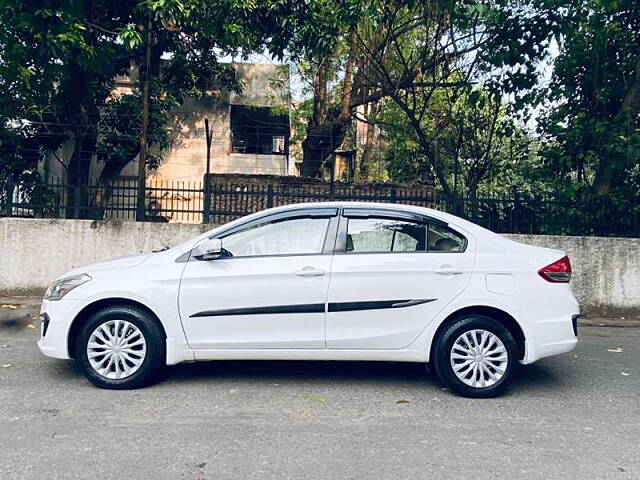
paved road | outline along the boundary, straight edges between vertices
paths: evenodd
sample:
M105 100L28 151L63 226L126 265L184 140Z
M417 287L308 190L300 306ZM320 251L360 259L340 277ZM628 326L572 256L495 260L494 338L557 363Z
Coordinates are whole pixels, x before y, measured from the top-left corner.
M20 300L28 306L14 309L0 308L0 479L20 478L253 479L485 479L504 478L531 479L640 479L640 328L583 327L577 351L524 368L509 394L499 399L473 400L453 396L419 365L386 363L248 362L212 362L172 367L163 383L143 390L115 392L90 387L71 362L46 359L38 353L35 343L40 330L28 327L35 314L35 302Z

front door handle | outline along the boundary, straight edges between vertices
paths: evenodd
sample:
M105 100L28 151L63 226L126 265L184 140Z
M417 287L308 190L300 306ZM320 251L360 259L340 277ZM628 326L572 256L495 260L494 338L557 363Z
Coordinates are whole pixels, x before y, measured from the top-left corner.
M451 267L442 267L437 269L433 270L436 274L445 275L453 275L462 274L463 272L462 270L453 268Z
M297 270L293 273L298 276L305 277L313 277L325 275L325 270L320 269L316 269L313 267L305 267L301 270Z

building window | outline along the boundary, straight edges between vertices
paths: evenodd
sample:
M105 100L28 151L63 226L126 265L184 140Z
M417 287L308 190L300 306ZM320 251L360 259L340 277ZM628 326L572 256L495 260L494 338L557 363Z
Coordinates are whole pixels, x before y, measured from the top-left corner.
M254 107L239 105L231 105L230 116L232 149L232 153L249 154L271 154L288 155L288 143L290 132L288 114L275 114L272 107Z

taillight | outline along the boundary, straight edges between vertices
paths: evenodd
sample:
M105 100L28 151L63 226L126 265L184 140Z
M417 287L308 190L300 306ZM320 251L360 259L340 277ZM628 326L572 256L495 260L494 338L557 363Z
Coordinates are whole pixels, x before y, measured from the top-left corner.
M557 283L568 283L571 278L571 274L572 270L569 258L566 255L555 262L544 267L539 270L538 273L541 277L550 282Z

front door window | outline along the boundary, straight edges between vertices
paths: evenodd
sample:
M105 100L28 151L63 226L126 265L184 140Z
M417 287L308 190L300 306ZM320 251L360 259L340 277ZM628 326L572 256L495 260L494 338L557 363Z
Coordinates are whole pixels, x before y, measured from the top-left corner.
M244 230L238 231L223 238L223 245L225 250L234 257L279 255L321 254L330 218L295 218L284 221L278 221L254 225Z

